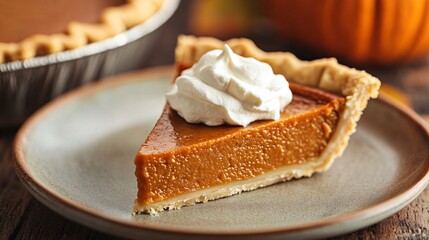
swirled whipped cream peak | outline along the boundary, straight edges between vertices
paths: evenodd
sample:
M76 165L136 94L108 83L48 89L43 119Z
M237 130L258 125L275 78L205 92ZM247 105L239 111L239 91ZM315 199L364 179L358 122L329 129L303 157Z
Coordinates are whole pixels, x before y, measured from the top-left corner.
M223 50L212 50L203 55L198 62L188 69L183 71L181 75L177 78L172 89L167 95L167 100L172 108L189 123L203 123L210 126L225 124L246 126L252 122L258 120L279 120L281 111L292 101L292 93L284 76L274 74L272 68L267 64L252 58L246 58L235 54L229 46L225 45Z

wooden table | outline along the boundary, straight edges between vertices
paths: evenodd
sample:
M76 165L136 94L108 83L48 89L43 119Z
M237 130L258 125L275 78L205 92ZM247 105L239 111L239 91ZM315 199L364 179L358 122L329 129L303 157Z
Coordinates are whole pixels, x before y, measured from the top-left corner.
M33 198L20 182L14 172L13 159L11 152L12 142L18 128L0 130L0 239L116 239L116 238L80 225L65 218L49 209ZM332 239L429 239L429 186L418 198L396 214L372 226L347 235L336 237ZM378 77L383 81L395 86L405 92L413 104L414 109L422 115L429 114L429 57L412 64L391 67L382 69L374 68L366 70ZM173 51L177 34L185 32L187 4L180 6L178 12L168 24L164 35L159 44L165 47L153 53L152 60L147 66L163 64L171 64L173 60ZM272 40L257 36L257 42L263 46L269 44ZM274 44L267 47L278 51L280 46Z

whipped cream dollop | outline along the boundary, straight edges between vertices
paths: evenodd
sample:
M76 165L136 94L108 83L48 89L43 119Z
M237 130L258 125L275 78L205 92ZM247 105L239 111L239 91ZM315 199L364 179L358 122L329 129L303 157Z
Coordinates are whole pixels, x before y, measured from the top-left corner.
M272 68L267 64L252 58L246 58L235 54L229 46L225 45L223 50L214 50L206 53L190 68L184 71L176 80L172 89L167 95L167 100L172 108L189 123L203 123L210 126L220 125L226 123L233 125L239 125L246 126L250 123L257 120L279 120L281 111L292 101L292 93L284 76L274 74Z

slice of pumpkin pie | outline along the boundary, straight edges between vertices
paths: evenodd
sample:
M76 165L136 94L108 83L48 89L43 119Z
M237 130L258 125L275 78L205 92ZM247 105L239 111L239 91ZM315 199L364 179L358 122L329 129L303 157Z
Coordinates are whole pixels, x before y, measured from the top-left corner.
M198 38L191 36L180 36L176 50L177 79L171 92L167 94L168 102L163 113L135 158L138 194L134 207L134 213L155 213L165 210L178 209L184 206L216 199L303 176L310 177L313 173L327 170L336 158L342 154L369 99L377 97L380 81L365 72L342 66L334 59L323 59L312 61L299 61L292 53L280 52L267 53L257 48L252 41L245 39L234 39L224 42L211 38Z

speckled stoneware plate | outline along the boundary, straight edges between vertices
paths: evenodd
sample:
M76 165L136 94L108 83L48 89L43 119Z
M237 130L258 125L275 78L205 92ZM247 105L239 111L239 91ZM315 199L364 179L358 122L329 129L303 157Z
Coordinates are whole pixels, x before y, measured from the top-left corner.
M164 95L168 88L172 75L172 68L158 68L127 74L80 89L57 99L40 110L27 121L17 135L14 150L17 174L33 195L48 207L70 219L97 230L124 237L137 238L147 237L168 239L172 237L185 239L205 237L215 239L233 237L244 238L311 238L326 237L354 231L377 222L400 210L416 197L425 187L429 180L429 137L428 130L420 118L410 110L402 108L382 99L371 101L344 155L337 160L329 171L312 177L288 182L191 207L162 213L158 216L132 216L131 211L136 194L136 182L133 159L161 112L165 102Z

